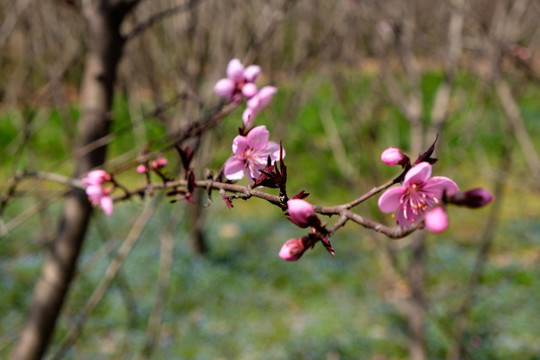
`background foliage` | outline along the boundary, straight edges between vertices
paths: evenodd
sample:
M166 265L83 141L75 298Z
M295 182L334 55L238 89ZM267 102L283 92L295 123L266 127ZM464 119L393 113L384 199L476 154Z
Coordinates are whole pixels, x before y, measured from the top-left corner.
M227 61L234 56L263 67L261 84L274 84L280 90L269 107L257 118L286 149L290 194L306 189L313 204L331 205L345 202L398 174L378 161L380 152L390 145L411 149L410 122L393 100L384 73L389 70L406 92L411 86L398 49L389 46L390 69L379 62L380 21L415 19L413 50L421 70L422 123L428 125L436 91L445 78L445 43L449 13L455 4L416 1L407 10L396 1L373 2L369 1L198 1L186 5L172 1L142 2L126 25L126 34L144 19L177 6L183 7L128 42L120 69L107 168L113 172L145 149L160 150L174 132L207 113L219 103L211 87L223 75ZM318 246L296 263L285 263L276 256L284 240L304 235L275 208L257 199L235 202L229 211L216 194L213 204L201 211L209 252L197 256L189 243L193 233L193 210L185 204L161 201L108 292L85 323L84 330L65 357L81 359L143 357L152 340L149 319L161 300L162 316L152 357L158 359L265 359L288 358L315 359L406 359L409 336L402 308L411 294L406 274L411 255L409 239L394 241L351 225L334 236L335 259ZM465 330L459 340L465 345L465 359L535 359L540 356L538 310L540 301L539 264L540 201L538 181L491 84L498 69L510 84L526 128L538 153L540 145L537 33L538 1L525 2L528 10L502 41L496 34L497 7L493 2L476 0L465 6L464 46L436 154L439 160L433 172L453 178L463 188L484 187L492 191L503 180L495 222L487 228L490 208L469 212L450 208L451 228L440 236L428 235L425 265L426 347L429 358L446 358L452 348L456 323L472 277L480 276L464 318ZM74 4L20 1L0 6L2 18L0 67L0 185L18 171L48 171L70 176L75 158L73 148L79 114L77 89L81 76L85 30ZM0 279L0 355L8 354L25 319L33 284L42 266L42 250L54 237L66 186L31 179L22 182L1 213ZM79 269L53 341L53 350L81 316L81 310L148 201L134 199L117 205L112 219L97 211L79 263ZM205 167L217 171L230 154L230 144L240 124L241 108L202 138L196 161L199 177ZM505 45L517 43L533 51L529 59L515 64ZM128 187L143 185L145 180L132 169L117 176ZM380 221L393 221L372 202L362 205L362 212ZM504 49L497 67L491 66L492 56L482 48L492 40ZM178 175L178 160L174 152L166 152L169 174ZM474 268L483 255L488 257L480 273ZM513 2L502 2L506 12L516 11ZM484 249L490 230L495 235Z

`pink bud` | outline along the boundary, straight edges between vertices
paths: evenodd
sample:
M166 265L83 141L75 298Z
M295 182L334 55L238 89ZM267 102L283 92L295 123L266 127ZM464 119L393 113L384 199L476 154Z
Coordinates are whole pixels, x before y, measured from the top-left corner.
M484 189L480 188L476 188L462 193L456 193L449 196L446 201L449 203L460 206L465 206L471 208L475 208L482 207L492 202L493 198L492 194L488 191Z
M425 213L424 218L425 228L430 231L435 233L439 233L444 231L448 226L449 221L448 216L446 212L443 207L438 206L429 211Z
M248 101L247 105L252 108L257 112L261 110L269 104L272 99L273 95L277 92L277 88L270 86L266 86L261 88L257 94Z
M288 219L293 223L301 228L305 228L309 226L316 227L320 226L320 220L317 216L311 204L304 200L298 199L292 199L287 202L288 208Z
M236 83L232 80L227 78L219 80L215 85L214 88L214 92L219 96L225 98L229 100L232 96L236 87Z
M166 158L162 157L161 157L159 158L158 158L154 161L151 164L152 168L156 169L161 168L166 166L168 162Z
M290 261L295 261L299 259L303 254L306 250L302 238L297 238L289 240L282 246L280 250L279 255L283 260Z
M244 71L244 77L247 82L253 83L259 75L261 71L261 70L260 66L256 65L249 65Z
M243 80L244 72L244 67L240 61L239 59L232 59L228 64L226 72L228 78L235 81L236 82Z
M138 165L136 170L138 173L143 174L147 172L147 169L145 165L141 164L139 165Z
M389 147L389 148L383 151L381 155L381 161L385 164L391 166L398 165L405 165L409 162L409 158L403 152L403 151L395 147Z
M252 83L246 83L242 88L242 93L246 98L250 98L257 94L257 92L258 90L256 85Z
M250 126L253 121L255 115L253 109L248 107L248 108L245 109L242 116L243 123L246 128Z

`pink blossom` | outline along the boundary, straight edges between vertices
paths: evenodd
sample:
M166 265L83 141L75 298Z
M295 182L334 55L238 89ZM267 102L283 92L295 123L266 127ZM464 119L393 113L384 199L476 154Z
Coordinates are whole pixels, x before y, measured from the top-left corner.
M88 173L87 176L82 179L82 182L86 185L90 186L91 185L100 185L103 183L111 180L111 176L106 171L102 170L93 170Z
M288 208L288 214L287 218L293 223L301 228L305 228L309 226L315 227L320 226L320 220L317 216L311 204L304 200L298 199L292 199L287 202Z
M112 199L109 194L110 190L109 189L105 189L100 185L91 185L86 188L86 193L91 203L95 206L100 205L106 215L111 216L113 213L113 203Z
M439 233L444 231L448 226L449 221L448 216L445 210L441 205L427 211L424 216L425 228L430 231L435 233Z
M227 99L229 101L233 101L240 100L243 96L249 99L257 93L257 87L254 83L261 71L260 67L256 65L251 65L245 68L239 59L232 59L228 64L226 74L227 72L227 77L219 80L214 86L214 90L216 94Z
M270 86L265 86L258 91L252 98L247 101L247 107L243 113L242 117L243 121L245 127L249 127L253 121L256 115L265 107L269 104L272 99L273 95L277 92L277 88Z
M432 168L430 164L426 162L421 162L409 170L405 176L402 186L395 187L387 190L382 194L378 201L379 209L384 212L395 212L397 225L403 226L407 226L422 220L425 211L430 207L440 203L444 192L449 195L459 191L457 186L454 181L446 177L431 177Z
M381 155L381 161L385 164L391 166L398 165L403 165L409 163L409 159L408 156L403 153L403 151L395 147L389 147L389 148L383 151Z
M282 246L280 250L279 255L283 260L290 261L295 261L299 259L307 249L305 246L302 238L297 238L289 240Z
M86 186L86 193L90 201L94 206L98 205L101 206L104 211L108 216L112 215L113 211L113 203L112 199L109 195L111 189L104 189L102 186L103 183L110 182L112 179L111 175L103 170L93 170L88 173L86 177L83 178L82 181Z
M280 153L280 145L274 142L268 141L269 133L265 126L259 126L254 128L245 136L236 136L234 140L232 146L233 155L227 160L224 166L224 173L226 178L230 180L237 180L242 179L247 172L251 181L258 178L260 174L259 170L264 169L269 156L272 163L279 159Z

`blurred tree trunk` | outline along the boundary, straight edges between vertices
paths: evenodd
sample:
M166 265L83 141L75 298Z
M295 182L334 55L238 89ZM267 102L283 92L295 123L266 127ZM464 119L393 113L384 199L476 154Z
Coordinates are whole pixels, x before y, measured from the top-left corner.
M87 24L88 47L83 78L81 86L81 100L82 116L78 125L79 141L75 154L76 164L74 176L78 178L90 170L105 163L106 145L98 142L109 133L114 81L124 42L119 30L123 18L135 5L137 1L112 1L104 0L92 1L82 1L83 14ZM74 188L65 199L64 210L55 241L47 248L41 275L35 286L29 316L11 355L11 359L40 359L46 350L72 279L92 211L84 190Z

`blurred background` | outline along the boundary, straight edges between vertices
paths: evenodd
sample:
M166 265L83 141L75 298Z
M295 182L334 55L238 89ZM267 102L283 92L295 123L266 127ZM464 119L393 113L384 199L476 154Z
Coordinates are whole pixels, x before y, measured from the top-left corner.
M495 195L495 203L479 210L449 208L450 228L440 235L417 233L399 241L349 223L331 238L337 255L333 258L319 245L295 263L286 263L276 256L285 240L306 235L287 220L279 209L259 199L237 200L229 210L216 192L209 207L206 192L197 192L194 206L182 201L172 204L158 191L145 200L135 198L116 204L113 218L94 211L72 283L45 358L104 359L540 359L540 266L540 33L538 0L344 1L264 0L142 0L124 17L119 30L126 40L117 70L105 168L129 189L145 185L145 178L128 165L148 150L160 152L170 161L164 172L173 177L180 177L179 155L166 147L173 136L223 105L212 89L232 58L263 67L257 85L275 85L279 92L255 121L269 129L271 141L284 142L290 196L306 189L313 205L343 204L398 175L400 170L380 163L380 153L389 146L399 146L414 159L438 137L434 175L452 177L463 191L482 186ZM41 171L71 177L76 164L81 81L90 43L83 9L89 1L49 1L11 0L0 3L0 189L2 197L0 227L0 357L7 357L15 345L31 305L32 289L42 269L44 251L55 239L67 185L28 177L11 186L17 173ZM198 178L205 177L205 168L217 173L231 153L231 143L241 124L242 106L189 145L199 147L193 164ZM128 240L134 244L111 283L93 305L87 306L120 248ZM362 215L390 225L394 219L378 210L376 197L355 209ZM65 340L79 327L71 342Z

